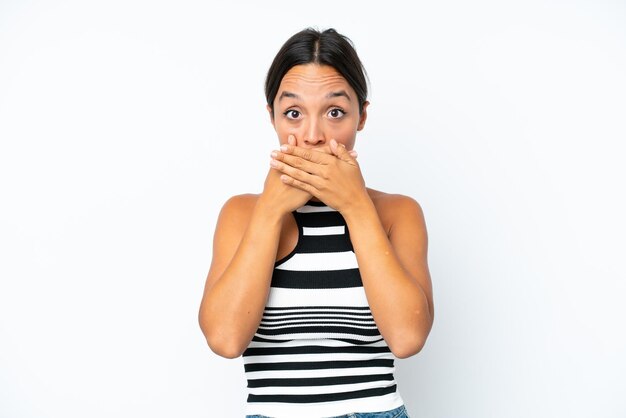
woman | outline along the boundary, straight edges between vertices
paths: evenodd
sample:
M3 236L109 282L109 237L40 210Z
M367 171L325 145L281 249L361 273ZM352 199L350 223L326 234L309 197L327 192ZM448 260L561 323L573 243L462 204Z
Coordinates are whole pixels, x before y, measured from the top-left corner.
M408 416L393 376L393 358L405 358L420 352L432 326L433 310L431 282L427 264L427 235L422 209L413 198L397 194L389 194L366 187L353 148L357 132L363 129L367 116L367 88L364 69L349 39L331 29L321 32L309 28L292 36L279 51L268 72L265 87L269 116L282 147L272 152L262 194L235 195L225 203L219 215L214 237L213 256L199 313L199 323L212 351L229 359L243 355L248 386L247 417L327 417L348 416L393 418Z

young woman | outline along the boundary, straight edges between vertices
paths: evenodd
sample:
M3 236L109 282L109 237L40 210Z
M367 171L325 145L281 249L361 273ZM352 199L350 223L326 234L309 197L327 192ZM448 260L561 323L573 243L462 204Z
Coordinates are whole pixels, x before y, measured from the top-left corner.
M363 129L367 116L367 88L365 71L350 40L332 29L322 31L307 29L292 36L279 51L268 72L265 86L268 114L282 146L271 153L270 165L262 193L232 196L223 206L216 224L212 260L199 313L199 323L212 351L229 359L243 355L248 386L247 417L331 417L346 416L395 418L408 416L394 378L394 358L406 358L421 351L433 323L432 288L427 262L427 232L421 206L412 198L398 194L389 194L366 187L353 149L357 132Z

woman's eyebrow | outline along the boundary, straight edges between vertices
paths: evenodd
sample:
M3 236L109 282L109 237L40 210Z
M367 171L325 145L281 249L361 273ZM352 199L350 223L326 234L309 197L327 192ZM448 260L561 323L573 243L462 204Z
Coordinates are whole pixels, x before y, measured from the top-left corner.
M293 98L299 100L301 100L301 97L294 93L286 91L283 91L279 97L279 103L284 97Z
M330 99L331 98L340 97L344 97L349 101L351 100L349 96L345 90L340 90L342 91L331 92L326 95L326 98Z

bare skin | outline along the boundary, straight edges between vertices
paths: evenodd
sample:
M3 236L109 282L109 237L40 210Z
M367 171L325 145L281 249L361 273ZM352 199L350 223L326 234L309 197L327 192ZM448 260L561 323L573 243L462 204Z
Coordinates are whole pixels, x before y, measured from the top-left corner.
M383 337L396 357L405 358L420 351L431 329L434 314L431 281L427 263L427 232L422 210L418 203L410 197L386 193L366 187L355 154L351 152L358 132L363 128L367 115L367 101L360 113L356 94L347 81L331 67L308 64L294 67L284 76L274 103L274 111L267 107L282 148L272 152L271 167L267 175L262 193L234 196L226 202L220 213L215 232L212 260L199 313L200 325L212 350L223 357L239 357L248 345L260 323L269 291L274 263L291 252L297 243L298 230L291 212L311 199L320 200L339 211L347 223L368 301L375 321Z
M395 201L398 197L392 194L388 194L371 188L366 188L369 196L375 205L377 212L387 236L389 237L393 222L392 211ZM282 224L279 243L276 256L274 261L278 261L291 253L297 244L298 236L298 228L294 218L291 214L285 214L282 220ZM251 212L255 203L262 194L248 194L239 196L242 206L242 210Z

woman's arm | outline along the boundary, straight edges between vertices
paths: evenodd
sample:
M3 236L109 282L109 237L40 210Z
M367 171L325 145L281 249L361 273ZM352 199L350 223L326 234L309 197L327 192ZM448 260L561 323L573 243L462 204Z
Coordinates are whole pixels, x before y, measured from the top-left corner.
M225 203L219 215L214 235L213 256L199 312L199 320L200 326L212 351L221 356L231 358L239 357L248 345L259 325L267 299L280 236L282 221L281 212L268 203L262 196L257 198L253 195L240 195L231 198Z
M393 199L386 204L385 215L393 219L389 238L381 223L376 207L369 196L358 164L345 147L331 139L330 148L334 155L327 155L291 145L281 147L282 152L276 153L276 169L283 173L283 181L294 188L306 191L340 212L346 221L356 256L368 301L377 326L393 353L400 358L411 356L421 350L431 329L433 318L433 310L431 282L427 264L427 235L422 211L418 203L409 197L398 195L393 195L384 199Z
M427 263L427 233L422 210L418 203L410 197L397 195L388 198L394 199L388 205L393 221L389 237L383 227L373 202L366 194L363 198L348 207L342 214L346 222L357 259L363 284L372 313L381 334L396 357L405 358L418 353L424 345L433 323L434 313L431 281Z
M214 352L224 357L233 358L240 356L248 346L260 323L268 296L280 238L284 216L305 204L311 197L310 193L289 186L280 180L280 171L269 169L264 184L263 191L258 198L253 195L242 195L233 197L226 202L219 215L214 237L213 256L199 312L199 323L210 347ZM331 154L329 147L321 147L320 153ZM295 136L289 135L287 144L295 144Z

